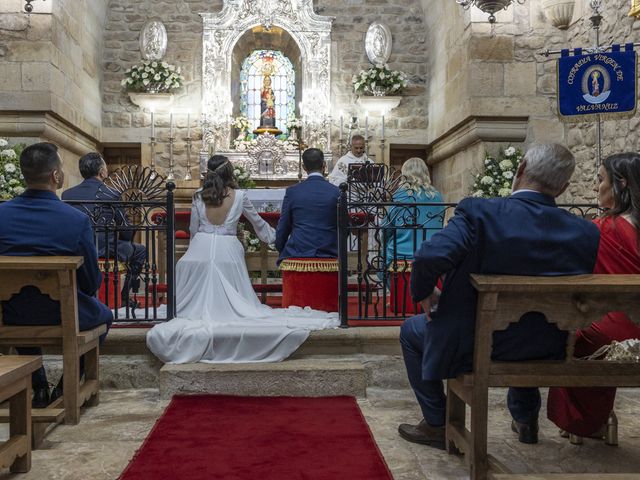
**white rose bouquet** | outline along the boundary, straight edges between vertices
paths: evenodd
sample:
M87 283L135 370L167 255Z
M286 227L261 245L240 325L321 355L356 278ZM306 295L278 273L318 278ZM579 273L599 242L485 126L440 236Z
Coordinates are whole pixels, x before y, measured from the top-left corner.
M302 120L297 118L294 116L290 116L287 121L286 123L286 127L289 132L297 131L298 130L302 128Z
M234 174L240 189L249 189L255 187L255 183L250 177L249 172L245 170L241 165L234 164Z
M407 76L402 72L389 69L387 64L382 65L376 65L366 70L362 70L357 74L352 76L352 83L355 93L359 95L372 95L399 94L407 87L408 83Z
M182 86L184 79L181 74L181 67L176 67L164 61L155 61L145 60L140 63L131 67L125 71L125 77L121 82L121 86L128 92L167 93L173 92Z
M242 115L234 118L231 123L231 126L237 129L241 132L246 132L248 131L250 127L250 123L247 117Z
M471 196L484 198L499 197L508 197L511 193L512 182L522 158L522 151L511 146L501 152L500 159L495 159L491 155L487 154L484 161L484 170L476 174L474 183L471 192Z
M25 188L25 183L24 178L20 169L19 158L22 151L26 146L23 144L17 144L11 147L6 139L0 138L0 199L8 200L24 192Z

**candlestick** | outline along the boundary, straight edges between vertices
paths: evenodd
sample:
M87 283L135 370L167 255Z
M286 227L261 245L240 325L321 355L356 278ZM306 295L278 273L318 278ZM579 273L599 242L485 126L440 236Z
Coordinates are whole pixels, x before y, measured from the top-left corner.
M154 112L152 109L151 114L151 131L150 144L151 166L151 175L150 173L151 178L155 178L156 174L155 167L155 129Z
M192 143L190 125L190 113L187 113L187 137L186 139L187 157L186 174L183 180L188 181L192 180L191 171L191 153Z
M340 112L340 125L339 136L339 140L342 141L343 137L343 114L344 113Z
M381 139L384 139L385 137L385 117L383 113L382 117L381 128Z
M173 170L174 165L173 152L174 137L173 136L173 113L170 113L169 132L169 170L166 177L167 180L174 180L175 178Z
M368 126L368 112L365 112L365 153L368 159L369 153L369 145Z
M368 112L365 112L365 140L368 140Z

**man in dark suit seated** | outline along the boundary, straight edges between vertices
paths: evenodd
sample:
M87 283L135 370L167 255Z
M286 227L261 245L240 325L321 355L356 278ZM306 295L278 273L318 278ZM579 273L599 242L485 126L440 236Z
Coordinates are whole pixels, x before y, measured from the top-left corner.
M106 240L104 233L98 233L98 255L119 260L127 263L127 270L121 293L122 305L136 306L129 299L129 292L139 290L139 279L146 257L146 249L143 245L132 242L135 231L119 228L115 232L115 225L121 226L127 224L127 220L122 210L118 209L114 213L111 208L88 204L75 204L76 208L90 215L96 212L98 216L98 224L108 225L112 233ZM99 153L91 152L86 154L79 159L79 170L84 180L79 184L62 192L62 200L108 200L119 201L120 197L118 193L110 189L103 182L108 176L108 169L106 163Z
M275 246L280 253L278 263L287 258L337 258L337 205L339 197L339 189L327 181L323 176L325 165L323 152L315 148L309 148L303 154L303 166L308 175L305 181L287 188L283 201L280 219L277 226Z
M20 165L28 189L21 195L0 205L0 255L29 256L83 256L84 262L77 271L77 289L79 330L88 330L102 324L110 325L113 318L111 310L95 298L101 279L90 220L87 216L60 201L55 191L63 186L64 176L61 160L56 146L50 143L38 143L25 148L20 157ZM2 302L3 322L10 325L51 325L61 323L59 303L42 294L34 287L26 287L8 301ZM33 406L39 408L49 405L49 393L46 371L42 368L32 374L32 383L34 391ZM18 353L28 355L41 355L40 348L18 348ZM62 378L52 394L52 400L62 395Z
M411 282L413 300L421 303L427 315L415 316L405 321L401 329L400 339L408 377L422 411L423 419L418 425L399 425L399 434L407 440L443 449L445 445L445 398L442 379L451 378L472 370L477 293L470 283L470 274L535 275L546 276L584 274L593 272L599 241L599 232L595 225L556 206L554 199L565 191L575 167L575 161L570 151L557 144L533 145L525 155L516 173L510 197L490 199L466 198L459 203L454 216L445 228L423 244L415 254ZM542 315L536 312L525 314L521 319L515 318L509 329L494 334L492 359L508 361L564 358L567 333L548 323ZM538 388L510 388L507 400L512 417L512 429L523 443L536 443L538 439L538 415L540 407L540 394ZM437 299L436 281L445 274L441 296ZM437 312L431 314L431 308L437 300Z

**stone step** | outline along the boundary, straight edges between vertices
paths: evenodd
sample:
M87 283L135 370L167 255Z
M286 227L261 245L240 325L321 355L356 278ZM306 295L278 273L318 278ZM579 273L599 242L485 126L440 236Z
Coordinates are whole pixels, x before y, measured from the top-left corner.
M175 394L184 394L203 393L254 396L328 396L347 395L359 397L365 396L367 379L365 368L362 362L332 359L306 358L287 360L277 363L219 364L167 364L161 368L159 378L159 390L162 398L168 398Z

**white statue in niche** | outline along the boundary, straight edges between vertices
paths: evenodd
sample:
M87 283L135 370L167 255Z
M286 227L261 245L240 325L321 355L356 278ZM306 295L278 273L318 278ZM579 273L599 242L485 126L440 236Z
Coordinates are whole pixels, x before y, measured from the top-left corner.
M145 23L140 34L140 50L143 58L150 60L160 60L165 56L167 45L167 33L164 24L158 19L151 19Z

